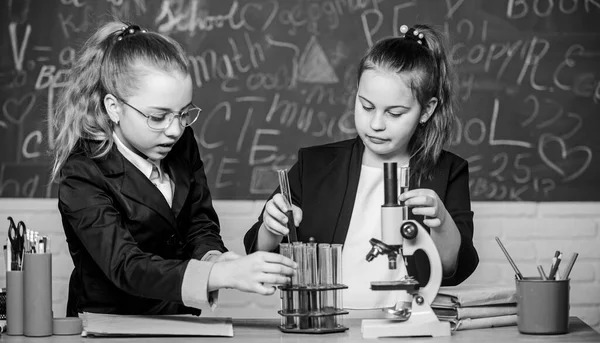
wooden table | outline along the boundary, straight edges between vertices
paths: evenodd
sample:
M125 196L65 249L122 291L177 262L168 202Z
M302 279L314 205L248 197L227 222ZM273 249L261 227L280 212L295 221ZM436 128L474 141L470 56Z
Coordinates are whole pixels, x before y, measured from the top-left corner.
M168 337L146 338L141 337L131 338L85 338L78 336L53 336L42 338L32 338L21 336L9 336L3 333L0 342L63 342L67 343L76 342L166 342L172 343L187 342L231 342L260 343L264 342L293 343L303 343L372 342L376 341L417 343L424 342L432 343L453 342L472 342L497 343L540 342L548 343L555 342L600 342L600 334L576 317L570 317L570 333L563 335L524 335L519 333L516 326L503 327L488 329L470 330L454 332L451 337L428 338L424 337L369 339L364 340L361 335L360 328L360 319L345 319L345 323L350 329L342 333L318 335L300 334L283 334L277 328L280 319L233 319L234 333L234 338L218 337L184 337L174 338Z

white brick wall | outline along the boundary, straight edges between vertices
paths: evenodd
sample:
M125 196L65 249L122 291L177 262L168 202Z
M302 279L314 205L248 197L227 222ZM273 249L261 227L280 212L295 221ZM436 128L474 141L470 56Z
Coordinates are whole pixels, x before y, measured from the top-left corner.
M555 250L562 250L564 258L569 258L574 251L580 254L571 274L571 315L578 316L600 332L600 203L498 203L476 202L473 206L475 213L475 243L482 261L472 277L465 282L472 284L500 284L513 285L514 273L494 239L495 235L500 238L524 275L537 275L536 264L542 264L547 270ZM68 280L73 265L68 254L55 199L5 199L0 199L0 223L9 215L26 222L28 228L50 235L52 239L53 263L53 309L56 316L63 316L65 312ZM223 237L228 248L240 254L244 253L242 238L245 232L255 220L263 205L263 201L215 201L215 207L220 217ZM220 294L219 308L212 315L242 317L278 317L279 296L264 297L225 289ZM4 285L4 272L0 270L0 284Z

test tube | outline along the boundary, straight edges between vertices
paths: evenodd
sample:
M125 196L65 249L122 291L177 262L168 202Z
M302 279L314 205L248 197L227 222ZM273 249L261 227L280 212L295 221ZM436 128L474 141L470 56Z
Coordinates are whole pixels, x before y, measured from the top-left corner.
M294 292L287 290L282 289L280 293L281 299L281 307L283 313L287 313L294 312L296 308L292 296ZM280 243L280 254L293 260L293 255L292 244L288 243ZM284 328L288 329L292 329L296 327L294 320L294 317L288 316L282 316L281 320L281 324ZM292 285L295 284L296 272L292 277Z
M332 286L333 282L332 252L330 244L324 243L318 245L319 272L320 276L319 278L320 284L326 287ZM333 299L334 291L329 290L320 292L321 299L321 311L326 313L332 311L334 306ZM320 328L334 328L333 318L330 316L323 316L320 322Z
M306 267L306 278L308 302L308 311L312 313L319 312L320 310L319 293L317 290L319 283L317 251L317 243L306 243L305 257ZM319 328L319 324L318 317L311 317L309 321L310 328Z
M333 284L337 286L341 285L343 283L342 274L342 250L343 244L331 244L332 266L332 274ZM338 289L334 291L334 299L333 303L336 310L340 310L343 308L342 293L342 289ZM334 325L339 325L338 320L342 319L341 317L338 319L338 316L333 316Z
M306 254L306 244L299 242L293 242L292 245L294 259L298 266L297 273L298 274L296 287L302 288L307 286L307 264L305 256ZM296 308L298 313L304 315L308 312L309 304L309 300L306 290L299 290L293 293L294 297L294 302L299 305ZM304 316L297 317L298 328L303 329L309 328L308 317Z

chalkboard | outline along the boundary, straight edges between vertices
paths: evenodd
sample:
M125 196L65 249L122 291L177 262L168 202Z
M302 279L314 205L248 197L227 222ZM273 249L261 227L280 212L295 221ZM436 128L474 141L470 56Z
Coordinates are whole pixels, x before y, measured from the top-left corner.
M356 67L360 57L373 42L384 37L398 35L400 24L431 23L450 35L450 55L459 72L459 123L451 149L469 161L472 199L482 201L600 201L600 161L596 155L600 147L600 48L600 1L587 0L448 0L442 1L320 0L6 0L0 6L0 106L0 197L56 197L56 185L48 185L50 160L46 153L54 138L48 128L58 92L63 85L77 48L95 27L115 16L173 37L185 46L190 61L195 94L193 102L203 109L203 115L193 126L206 167L210 188L215 199L264 199L277 185L276 169L293 165L299 148L355 137L353 109L356 86Z

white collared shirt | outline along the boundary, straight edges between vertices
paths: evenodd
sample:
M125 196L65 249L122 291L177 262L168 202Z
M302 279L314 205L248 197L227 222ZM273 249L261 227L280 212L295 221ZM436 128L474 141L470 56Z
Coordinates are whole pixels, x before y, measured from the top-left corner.
M123 156L135 166L157 187L164 197L170 208L172 204L175 185L167 173L165 173L161 166L161 160L157 161L153 161L148 159L145 159L134 152L127 147L123 143L113 131L113 137L119 151ZM152 173L153 165L157 166L161 178L153 180L150 178Z

